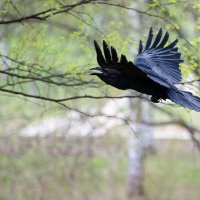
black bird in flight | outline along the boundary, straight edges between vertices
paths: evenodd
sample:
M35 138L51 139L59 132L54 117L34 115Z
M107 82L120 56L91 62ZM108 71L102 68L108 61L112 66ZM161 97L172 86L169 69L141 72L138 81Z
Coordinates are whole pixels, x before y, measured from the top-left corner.
M180 84L181 80L181 71L178 65L184 61L180 59L181 55L178 51L176 45L178 41L177 39L173 42L168 45L165 44L168 42L169 37L169 33L167 31L162 38L163 29L160 29L153 42L153 31L151 27L149 33L144 49L141 39L139 45L138 55L135 57L134 62L128 61L125 55L121 54L121 58L119 60L116 49L113 46L109 47L107 43L103 40L103 46L104 56L102 53L101 49L96 41L94 41L94 44L97 56L97 60L99 67L92 68L91 70L97 70L90 75L96 75L103 81L107 84L119 89L123 90L128 89L132 89L144 94L151 95L151 102L157 103L162 100L170 99L171 101L195 111L200 111L200 98L196 96L189 92L183 91L177 88L174 84Z

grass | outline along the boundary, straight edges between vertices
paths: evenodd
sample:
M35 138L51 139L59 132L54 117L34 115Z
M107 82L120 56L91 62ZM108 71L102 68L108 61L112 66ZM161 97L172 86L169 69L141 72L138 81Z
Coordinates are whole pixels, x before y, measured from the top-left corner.
M38 200L46 199L51 200L80 200L85 199L90 200L107 199L126 200L127 156L126 148L127 142L126 138L115 135L110 135L97 138L44 138L26 139L11 137L13 138L5 138L0 140L0 200L23 200L27 199ZM199 189L200 181L200 156L198 152L189 141L173 141L160 141L156 142L156 153L148 157L145 162L145 179L144 183L145 191L145 196L137 198L143 200L185 200L198 200L200 193Z

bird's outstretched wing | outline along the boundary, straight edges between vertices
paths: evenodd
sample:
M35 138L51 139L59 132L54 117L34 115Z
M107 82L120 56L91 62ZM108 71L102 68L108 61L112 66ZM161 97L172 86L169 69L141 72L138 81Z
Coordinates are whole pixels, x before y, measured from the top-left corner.
M140 40L138 54L134 60L134 65L136 66L146 74L150 78L154 81L166 87L171 84L176 84L180 83L181 79L181 72L178 65L184 61L180 59L181 55L178 51L178 47L175 47L178 41L177 39L173 42L170 44L166 46L166 44L168 41L169 35L167 31L162 39L162 29L160 29L156 37L155 38L154 42L152 42L153 38L153 32L151 27L149 33L144 50L143 49L143 45L141 41Z
M145 73L144 73L138 68L134 66L133 62L127 60L126 56L122 54L121 55L120 60L117 54L117 52L115 48L111 46L110 48L107 43L104 40L103 43L103 53L102 53L101 49L96 41L94 41L94 44L97 56L97 61L102 70L106 70L108 68L117 70L130 75L141 77L146 77ZM104 53L104 55L102 54Z

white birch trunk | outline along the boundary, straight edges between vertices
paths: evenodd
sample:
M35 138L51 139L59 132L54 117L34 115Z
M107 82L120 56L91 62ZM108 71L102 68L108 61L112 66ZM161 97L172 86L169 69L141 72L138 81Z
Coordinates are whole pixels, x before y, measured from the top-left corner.
M144 193L143 183L144 179L144 161L145 157L150 150L150 152L153 150L154 146L154 141L152 131L152 127L149 127L142 123L140 123L144 120L145 121L149 121L151 117L150 110L150 106L148 102L139 100L133 100L135 101L130 100L130 118L132 122L131 127L133 131L134 129L134 133L131 133L128 139L128 170L127 187L128 197L131 199L135 199L137 196L145 194Z
M144 159L148 152L152 152L154 149L154 144L153 131L152 127L147 126L141 122L144 121L151 121L151 115L150 106L149 102L145 101L141 101L141 99L134 100L130 99L130 111L129 115L132 122L131 127L134 132L135 133L131 133L128 139L128 168L127 187L127 191L129 199L136 199L138 195L144 194L143 182L145 177L144 176ZM143 17L137 13L130 10L129 15L132 20L132 26L133 24L132 31L134 36L135 30L140 31L142 27L141 26L143 23ZM132 8L138 8L138 2L136 2L131 5Z

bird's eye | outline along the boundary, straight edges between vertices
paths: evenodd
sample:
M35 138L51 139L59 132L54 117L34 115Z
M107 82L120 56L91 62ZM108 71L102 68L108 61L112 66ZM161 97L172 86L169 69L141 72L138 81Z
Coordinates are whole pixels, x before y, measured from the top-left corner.
M108 80L110 83L114 83L115 81L116 80L111 77L109 77Z

